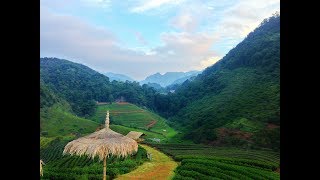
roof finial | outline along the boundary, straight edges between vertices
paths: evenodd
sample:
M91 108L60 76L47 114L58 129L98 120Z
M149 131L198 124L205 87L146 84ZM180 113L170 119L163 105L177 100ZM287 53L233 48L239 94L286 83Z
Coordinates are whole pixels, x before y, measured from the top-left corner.
M109 109L107 112L105 123L105 128L108 129L109 129Z

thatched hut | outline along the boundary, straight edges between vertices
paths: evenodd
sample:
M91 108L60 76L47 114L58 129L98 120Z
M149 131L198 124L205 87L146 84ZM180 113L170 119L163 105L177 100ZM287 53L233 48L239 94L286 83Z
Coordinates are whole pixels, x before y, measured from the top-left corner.
M145 139L140 138L145 135L144 133L135 131L131 131L125 136L128 137L138 142L140 142L144 140Z
M72 141L67 144L64 149L63 154L80 155L87 155L92 158L98 156L100 160L103 160L103 179L106 180L106 161L109 156L112 155L120 157L125 157L134 153L138 151L138 145L136 141L111 130L109 127L109 110L107 113L105 124L105 128L91 134Z

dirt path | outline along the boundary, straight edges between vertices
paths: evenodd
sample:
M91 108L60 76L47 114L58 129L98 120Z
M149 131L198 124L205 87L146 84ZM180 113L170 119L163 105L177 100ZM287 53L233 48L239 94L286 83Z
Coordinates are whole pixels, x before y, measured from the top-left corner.
M156 124L158 122L156 120L152 120L148 125L145 126L148 128L150 128Z
M140 166L135 170L129 173L121 175L117 178L115 178L119 180L134 179L144 180L151 179L155 179L160 180L171 179L174 175L174 169L178 166L177 162L174 161L169 157L163 153L150 147L146 145L140 145L147 150L147 152L152 154L152 161L145 162L145 163Z

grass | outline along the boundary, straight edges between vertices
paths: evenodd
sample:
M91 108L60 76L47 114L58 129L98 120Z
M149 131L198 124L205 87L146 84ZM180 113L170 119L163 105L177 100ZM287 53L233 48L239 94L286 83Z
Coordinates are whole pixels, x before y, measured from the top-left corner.
M263 150L243 149L224 147L217 147L195 144L153 144L151 145L171 156L176 160L182 162L175 171L176 173L173 179L212 179L216 178L223 179L280 179L280 174L274 171L280 166L280 160L279 153L270 150Z
M167 138L171 138L178 133L172 128L168 126L165 119L147 110L138 107L138 106L131 104L120 104L115 103L111 104L103 105L98 105L94 116L88 118L96 122L103 124L105 119L106 111L109 110L110 112L111 124L115 125L119 125L131 128L133 130L140 131L144 130L145 133L146 131L161 134ZM151 128L147 126L156 120L156 122Z
M85 134L94 132L99 125L99 123L86 119L78 117L63 109L63 107L57 105L53 105L55 106L49 108L43 115L43 119L41 125L42 132L46 132L45 136L50 137L63 136L73 134Z

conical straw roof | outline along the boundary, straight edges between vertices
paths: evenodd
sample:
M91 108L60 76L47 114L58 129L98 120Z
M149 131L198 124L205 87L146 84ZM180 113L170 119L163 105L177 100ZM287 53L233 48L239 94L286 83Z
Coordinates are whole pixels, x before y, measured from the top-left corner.
M111 130L109 127L109 111L107 111L107 115L105 123L105 128L91 134L72 141L67 144L64 149L63 154L80 155L87 155L92 158L98 156L100 160L102 160L110 155L116 155L114 156L124 157L131 154L135 153L138 149L138 145L136 141Z

